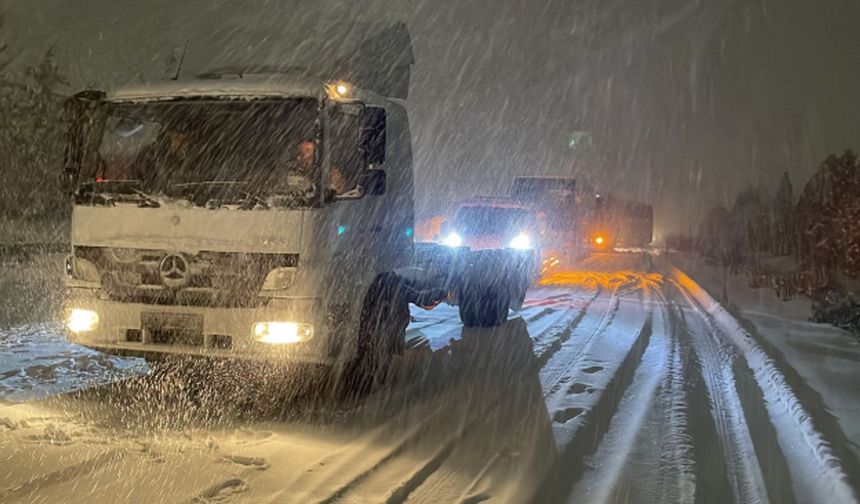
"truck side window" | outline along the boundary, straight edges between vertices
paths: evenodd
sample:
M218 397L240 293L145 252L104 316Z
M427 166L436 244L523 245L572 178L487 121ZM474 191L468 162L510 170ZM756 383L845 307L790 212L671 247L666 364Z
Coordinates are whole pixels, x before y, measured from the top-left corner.
M355 189L364 167L359 147L360 135L360 118L357 106L353 109L342 106L336 108L331 115L331 142L329 143L331 164L330 173L331 186L339 196Z

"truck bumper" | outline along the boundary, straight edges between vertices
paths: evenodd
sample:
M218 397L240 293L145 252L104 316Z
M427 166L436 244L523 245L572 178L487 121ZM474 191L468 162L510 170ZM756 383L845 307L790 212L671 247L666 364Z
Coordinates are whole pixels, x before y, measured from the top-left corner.
M86 296L73 296L67 300L64 307L66 322L74 310L96 313L97 322L85 330L72 330L66 323L66 334L70 341L89 347L109 352L134 355L168 354L234 358L281 362L337 364L340 347L333 345L330 317L322 309L320 298L274 299L267 306L256 308L224 308L126 303ZM293 343L274 344L257 341L254 335L254 324L260 322L289 322L312 325L312 336L309 340Z

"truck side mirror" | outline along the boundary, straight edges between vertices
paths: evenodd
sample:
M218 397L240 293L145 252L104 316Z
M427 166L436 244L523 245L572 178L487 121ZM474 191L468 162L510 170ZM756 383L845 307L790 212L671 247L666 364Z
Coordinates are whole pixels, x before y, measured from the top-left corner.
M373 196L385 194L386 190L386 183L387 177L385 171L376 169L368 170L361 175L358 184L362 189L364 195L369 195Z
M363 154L364 160L367 165L377 165L381 164L385 161L386 145L386 113L384 108L378 107L365 107L362 112L361 119L360 142L360 148Z

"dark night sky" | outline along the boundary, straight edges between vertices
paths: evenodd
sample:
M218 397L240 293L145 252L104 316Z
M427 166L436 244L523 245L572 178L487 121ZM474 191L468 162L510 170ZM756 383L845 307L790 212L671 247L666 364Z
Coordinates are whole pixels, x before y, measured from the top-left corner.
M388 17L405 20L412 31L416 60L409 103L415 144L418 210L431 212L435 201L504 191L515 173L576 174L579 179L652 201L657 209L658 231L690 226L704 210L718 203L728 204L745 185L774 185L786 169L799 187L826 154L860 146L860 37L860 1L762 0L655 0L647 2L624 0L476 0L467 2L398 0L353 2L295 0L291 2L197 1L42 0L31 2L0 1L0 11L6 14L1 37L18 56L16 67L31 63L52 44L63 69L77 83L108 85L135 81L161 66L167 52L191 36L191 44L219 32L225 47L240 47L248 42L230 27L251 26L263 33L281 18L301 16L325 3L328 15L337 19ZM591 132L592 148L571 150L567 142L574 131Z

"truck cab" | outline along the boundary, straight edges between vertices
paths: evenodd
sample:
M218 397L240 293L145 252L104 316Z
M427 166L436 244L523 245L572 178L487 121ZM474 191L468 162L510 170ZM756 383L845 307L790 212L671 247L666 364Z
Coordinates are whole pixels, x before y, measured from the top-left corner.
M494 198L473 199L460 205L451 221L445 222L442 239L444 244L454 246L464 246L474 250L497 249L533 250L539 253L542 234L535 212L529 208L507 199Z
M438 241L447 247L454 248L464 248L470 251L496 251L514 259L517 268L521 269L528 282L524 285L518 286L513 307L518 310L523 303L528 285L540 277L541 269L541 248L544 237L544 231L534 210L509 198L489 197L478 197L465 202L460 205L450 220L444 222Z
M84 91L69 100L66 111L70 125L66 167L73 200L70 253L66 263L69 291L66 313L69 338L87 346L115 351L224 355L324 362L341 357L355 341L344 328L359 326L364 296L380 278L413 263L413 198L410 133L403 105L344 82L326 82L300 78L246 75L236 79L220 78L103 92Z
M410 303L429 308L443 302L458 305L465 325L490 326L502 324L528 284L518 255L491 251L456 250L434 244L415 245L411 140L407 115L402 103L341 81L332 82L282 74L261 76L245 74L235 78L211 78L109 92L84 91L67 100L68 131L65 171L73 204L70 249L65 265L69 291L65 304L66 330L71 341L104 351L148 356L174 354L337 365L351 377L343 382L379 381L394 355L404 350Z

